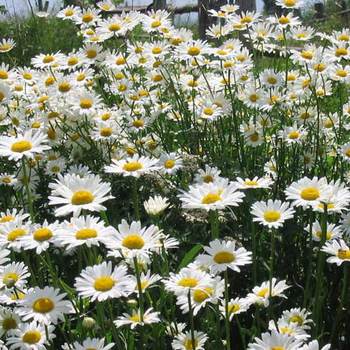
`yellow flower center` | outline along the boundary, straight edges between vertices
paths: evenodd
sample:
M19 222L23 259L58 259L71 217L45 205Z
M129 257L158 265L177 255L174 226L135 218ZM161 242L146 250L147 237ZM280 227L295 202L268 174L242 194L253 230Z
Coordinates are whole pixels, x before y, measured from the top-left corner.
M45 85L48 86L52 85L56 82L55 81L54 77L51 76L49 77L45 80Z
M33 238L37 241L42 242L48 240L53 236L53 232L48 228L38 228L33 234Z
M88 109L92 107L93 103L92 99L88 98L83 98L81 99L80 100L80 107L83 109Z
M307 187L302 190L300 194L302 199L310 201L316 200L320 195L320 193L318 189L314 187Z
M70 57L69 59L68 57L67 63L69 66L73 66L77 64L79 62L77 57Z
M85 228L77 231L75 235L76 239L80 240L84 240L97 237L98 235L97 231L94 229L89 228Z
M336 71L336 75L343 78L347 77L347 75L348 75L346 70L340 69L339 69Z
M74 11L71 9L67 9L64 13L64 14L66 17L70 17L74 15Z
M100 135L104 137L107 137L111 136L113 131L112 128L108 127L104 127L100 129Z
M184 343L185 350L190 350L194 349L192 348L197 349L198 344L198 340L196 339L195 338L192 342L192 339L186 339Z
M350 39L350 37L346 34L342 34L338 36L338 40L341 41L349 41Z
M254 186L258 185L258 182L257 181L249 180L245 180L245 185L250 186Z
M262 288L257 294L257 296L262 297L266 297L269 292L269 289L267 288Z
M68 82L63 82L59 84L58 87L59 91L63 93L65 93L69 91L70 91L71 87L70 83Z
M4 223L9 222L14 220L14 217L11 215L5 215L7 216L2 216L4 217L0 218L0 223Z
M145 123L144 120L140 119L135 119L137 120L134 120L132 124L133 124L134 127L139 128L143 127Z
M26 234L26 230L21 228L19 228L12 230L9 234L8 232L7 239L9 241L14 241L19 237L24 236Z
M228 306L228 310L230 314L233 313L235 313L240 310L240 305L238 304L232 304Z
M25 343L30 344L34 344L38 343L41 339L41 334L39 331L35 330L31 330L26 332L25 332L23 336L22 337L22 341Z
M317 63L319 64L315 64L313 67L315 71L320 72L324 71L326 69L326 65L322 63Z
M129 249L141 249L144 247L145 243L144 239L138 234L130 234L123 238L122 243L123 246Z
M213 176L209 175L205 175L203 178L203 182L208 183L210 183L214 181L214 180Z
M159 54L163 51L161 47L155 47L152 49L152 53L157 55L158 54Z
M285 16L281 16L278 20L281 25L285 25L290 23L290 19L289 18Z
M18 153L22 153L28 151L32 149L32 143L26 140L23 140L15 142L11 145L11 151Z
M97 51L94 49L90 49L86 51L86 56L90 59L96 58L97 55Z
M109 25L108 29L113 32L119 31L121 28L120 24L116 23L113 23Z
M275 77L271 76L272 77L268 77L267 80L269 84L274 85L277 83L277 79Z
M87 13L82 16L82 20L84 23L88 23L92 21L94 18L93 14L91 13Z
M209 107L207 107L203 109L203 113L206 115L209 115L210 116L214 114L214 112L213 108Z
M180 280L179 280L177 284L182 287L193 288L197 286L198 284L198 280L194 278L189 277L185 277Z
M213 293L213 289L211 288L205 288L203 289L198 289L194 290L193 294L193 298L195 302L200 303L209 298Z
M17 327L17 323L15 319L11 318L7 318L2 321L2 328L6 331L10 330L11 329L16 329Z
M12 282L17 282L19 278L19 275L18 274L13 272L10 272L6 274L3 277L3 283L6 285Z
M233 253L225 251L221 251L221 252L216 253L213 258L214 262L218 264L228 264L234 261L235 260L235 256Z
M127 62L126 61L124 57L118 57L115 62L117 66L118 65L123 65Z
M335 56L339 57L344 56L348 54L348 52L346 48L340 47L342 48L337 48L335 54Z
M284 0L284 5L288 7L292 7L296 5L297 1L295 0Z
M268 222L275 222L279 220L281 216L280 212L273 210L268 210L264 212L264 219Z
M259 139L259 134L256 132L252 133L249 137L249 139L253 142L257 142Z
M175 165L175 161L171 159L169 159L164 162L164 166L166 169L170 169L174 167Z
M259 96L256 94L252 94L249 96L249 100L252 102L255 102L259 100Z
M307 50L303 50L302 52L301 50L301 57L307 60L311 60L312 59L314 55L313 52Z
M252 22L253 20L254 19L250 16L245 16L240 19L241 24L248 24Z
M10 177L5 177L1 179L2 183L6 184L10 184L12 181ZM0 224L2 221L1 220L3 219L0 219Z
M27 72L23 73L22 75L25 80L31 80L33 76L32 75L31 73Z
M73 195L71 199L71 203L74 205L83 205L91 203L94 199L94 195L89 191L83 190L79 190L81 191L76 191Z
M326 235L326 240L327 240L331 239L332 235L332 232L327 232ZM317 237L321 239L322 237L322 231L317 231L315 234Z
M347 250L341 249L339 249L337 253L338 258L342 260L349 260L350 258L350 249L345 249Z
M8 79L9 76L7 72L3 70L0 70L0 79L4 79L2 80Z
M298 315L294 315L295 316L291 316L289 319L289 322L292 323L296 323L300 326L302 325L304 321L302 317Z
M216 202L221 200L221 196L217 193L209 193L203 197L201 202L203 203L201 204L211 204L216 203Z
M281 346L274 346L270 349L273 350L285 350L285 347Z
M43 62L43 63L48 64L48 63L52 63L55 59L54 56L50 55L46 55L45 57L44 55Z
M55 305L53 301L49 298L39 298L34 302L32 307L35 312L42 313L48 313L54 309Z
M154 28L156 28L160 26L161 25L161 21L157 20L155 20L151 23L151 27Z
M114 287L115 283L115 281L109 276L101 276L96 279L94 283L94 289L101 292L105 292L110 290Z
M199 55L201 50L200 49L200 48L196 46L191 46L193 47L189 47L187 51L187 53L191 56L195 56Z
M135 323L137 323L141 321L140 316L138 313L133 314L131 317L130 315L130 320Z
M129 172L133 172L139 170L143 168L143 166L140 162L136 161L132 161L134 162L128 162L124 164L123 169L124 170Z
M297 131L293 131L289 133L288 136L289 139L298 139L300 135L301 134Z

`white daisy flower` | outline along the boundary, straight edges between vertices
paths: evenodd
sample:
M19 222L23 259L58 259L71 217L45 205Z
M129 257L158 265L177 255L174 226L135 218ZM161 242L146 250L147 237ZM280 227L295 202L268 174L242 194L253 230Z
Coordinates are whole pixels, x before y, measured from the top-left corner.
M23 157L34 158L34 155L40 153L52 148L44 144L47 142L47 137L41 131L35 132L31 129L23 133L16 136L0 136L0 156L4 157L8 157L8 159L18 161Z
M55 338L54 330L54 326L50 325L46 326L35 321L29 323L21 323L18 328L13 331L11 335L7 340L7 345L9 345L11 349L30 350L46 350L49 343L51 341Z
M112 267L112 262L104 262L100 264L88 267L81 272L80 276L76 278L74 285L79 295L84 298L88 298L92 301L98 300L99 301L103 301L112 298L119 298L123 296L127 297L130 293L132 288L130 277L127 273L127 268L124 266Z
M104 222L97 218L88 215L86 216L76 217L72 217L70 221L66 221L61 224L57 231L57 240L60 244L65 246L69 250L82 245L86 245L87 247L98 246L110 237L115 235L116 231L112 226L105 227Z
M10 221L0 226L0 247L5 247L15 251L19 252L23 245L22 241L19 239L23 236L29 234L30 230L30 222L24 223L20 221Z
M101 204L104 202L112 198L109 194L111 190L110 184L101 181L100 177L96 175L87 175L83 178L76 175L67 174L63 176L59 174L55 183L50 183L48 187L52 189L51 196L49 196L49 205L62 205L58 208L56 208L55 213L58 216L63 216L71 213L75 216L78 216L82 210L95 211L101 211L107 209Z
M256 176L255 178L249 179L250 178L243 179L239 177L237 177L236 182L234 182L238 188L243 190L248 189L266 188L270 188L272 181L270 178L266 177L260 178Z
M244 248L240 246L237 250L235 241L221 241L218 239L216 239L208 244L210 245L203 248L207 254L203 254L198 256L197 260L199 264L202 264L210 267L211 273L216 274L224 271L229 268L237 272L240 272L240 267L251 263L251 252L249 252Z
M182 332L176 335L176 336L172 342L172 349L177 350L192 350L193 348L196 350L205 350L204 346L208 338L206 334L202 332L194 331L194 339L192 339L192 336L190 331L188 331L184 333ZM193 343L194 340L194 345Z
M329 241L335 239L341 238L342 236L341 227L331 223L327 223L327 225L326 240ZM321 225L318 220L311 225L311 227L312 237L314 241L319 242L321 241L322 235L322 230ZM310 232L310 226L309 226L305 228L305 231Z
M119 174L125 176L139 177L145 174L150 173L158 169L158 160L142 156L138 156L136 153L133 157L119 160L112 159L112 164L105 167L105 172L108 173Z
M228 312L230 321L232 321L233 317L238 314L245 312L248 310L251 304L249 300L246 298L240 298L238 297L234 299L230 299L228 303ZM226 317L226 313L225 304L223 301L220 305L220 311L223 317Z
M148 215L156 216L161 214L169 207L170 203L168 202L168 198L157 195L153 197L149 197L149 199L143 203L145 210Z
M68 314L74 312L71 302L64 299L66 295L65 293L60 294L60 290L47 286L42 289L36 287L28 291L23 300L20 301L20 308L18 309L19 315L21 315L24 321L33 320L47 325L52 323L55 324L59 321L64 321L64 314Z
M127 325L132 329L139 325L144 326L142 325L148 324L159 323L160 321L159 314L160 316L159 312L153 312L153 308L150 308L144 312L143 316L143 320L141 320L141 315L140 310L133 311L132 314L125 313L116 320L115 319L114 323L117 328Z
M182 194L178 195L182 203L183 208L192 209L202 209L207 211L212 210L220 210L224 209L228 206L238 206L238 202L239 203L243 201L244 193L237 191L237 186L233 183L229 183L228 179L223 179L222 181L214 183L206 183L190 186L187 192L183 191Z
M254 287L252 293L248 293L247 299L251 304L255 304L264 305L265 307L269 305L270 287L270 281L265 281L259 286ZM276 278L272 278L271 297L279 297L286 298L285 294L282 293L287 289L291 287L287 285L285 279L278 282Z
M2 335L6 335L8 336L13 330L17 329L21 321L20 317L18 316L16 312L8 308L0 308L0 337L4 336Z
M309 312L305 309L297 308L291 308L293 309L283 311L282 315L280 319L285 321L288 323L296 323L299 327L304 329L307 330L311 328L310 324L314 323L313 322L311 318L309 318L311 314L311 312Z
M153 225L146 227L142 227L139 221L134 221L129 225L124 218L118 226L118 231L106 241L106 245L110 250L111 255L116 257L120 256L120 252L124 256L129 258L147 256L151 252L161 247L159 242L162 237L161 232L157 226Z
M170 175L174 174L183 166L181 157L177 154L173 152L169 154L165 153L161 155L159 161L158 165L160 169L160 171L166 174L170 174Z
M221 179L220 175L221 171L217 168L215 167L211 167L207 165L205 165L205 170L199 169L197 174L195 175L194 182L197 183L201 184L202 183L211 183L215 182L219 179Z
M285 191L286 197L287 195L287 200L292 200L294 206L301 206L305 208L309 206L314 206L319 204L322 198L326 196L330 191L326 178L321 178L313 177L312 179L305 177L297 181L292 183Z
M292 338L294 338L298 340L303 341L307 340L310 336L310 335L306 333L305 329L299 327L297 323L289 323L282 319L279 319L276 326L276 324L274 320L270 320L268 328L271 331L275 331L281 334L283 334L287 335Z
M283 226L284 221L293 218L294 213L295 213L294 209L290 207L289 203L284 203L278 199L274 201L270 199L266 202L261 201L259 202L255 202L252 206L252 210L251 212L254 217L253 220L254 222L258 222L263 225L268 227L269 229L274 228L278 228Z
M304 345L299 349L302 350L327 350L331 349L331 344L327 344L321 348L317 340L314 340L309 343Z
M108 350L113 348L115 344L114 343L110 343L105 345L105 338L92 338L88 337L81 343L80 343L76 341L72 344L68 345L67 343L62 346L62 350Z
M260 338L255 337L255 343L248 344L248 350L268 350L273 349L294 350L298 350L302 344L301 340L296 340L296 339L285 334L281 334L274 330L272 330L271 333L267 332L262 334Z
M5 287L10 288L15 287L21 289L27 284L27 280L30 275L28 268L23 262L13 262L9 264L0 267L0 289Z
M340 239L341 240L334 240L330 242L326 242L324 246L323 246L321 250L326 253L332 255L327 260L328 263L334 263L338 265L339 267L342 263L346 262L350 262L350 249L349 247L344 240Z

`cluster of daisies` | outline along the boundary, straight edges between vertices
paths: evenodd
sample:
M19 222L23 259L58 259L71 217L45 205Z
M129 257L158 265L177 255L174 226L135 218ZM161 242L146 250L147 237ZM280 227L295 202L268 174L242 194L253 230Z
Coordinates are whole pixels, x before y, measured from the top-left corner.
M328 350L332 345L346 349L349 302L350 246L350 174L348 170L350 159L350 103L348 92L350 77L350 29L324 34L304 25L293 13L303 5L303 0L276 0L282 15L264 17L254 12L241 12L236 4L209 11L213 23L207 30L208 41L196 40L188 29L174 27L169 12L163 11L118 13L110 0L85 8L70 5L58 12L57 17L75 24L83 46L69 52L43 53L33 57L29 67L15 67L0 63L0 348L27 350L61 349L66 350L150 349L198 350L209 349L292 350ZM10 55L15 43L12 39L1 39L0 54Z

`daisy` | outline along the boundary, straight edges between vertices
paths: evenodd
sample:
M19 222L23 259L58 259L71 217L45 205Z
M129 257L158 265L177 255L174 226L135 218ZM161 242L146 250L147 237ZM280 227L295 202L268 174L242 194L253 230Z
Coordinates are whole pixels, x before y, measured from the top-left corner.
M55 244L56 237L58 226L58 221L49 224L46 219L43 224L36 224L31 227L30 234L22 236L20 238L22 244L23 250L31 250L35 248L36 254L40 254L45 251L50 247L50 244Z
M330 242L326 242L324 246L323 246L321 250L326 253L331 255L332 256L327 259L327 262L337 264L339 267L342 263L350 261L350 249L346 242L342 239L338 239L340 240L334 240Z
M54 330L54 326L50 325L43 325L34 321L30 323L21 323L17 329L13 330L10 337L6 340L11 349L30 350L45 350L48 348L46 347L55 337Z
M276 330L272 330L271 333L267 332L262 334L260 338L255 337L255 343L248 344L248 350L262 350L273 349L294 350L298 350L302 344L301 341L287 335L278 333Z
M105 227L104 222L97 218L87 215L88 216L76 217L72 217L70 221L66 221L60 225L57 231L57 240L61 245L65 246L69 250L82 245L85 245L90 248L95 245L98 246L110 237L115 235L116 231L112 226Z
M59 52L55 53L47 54L40 54L32 58L31 63L35 68L43 69L50 68L56 68L58 67L63 63L64 55Z
M283 8L292 9L296 9L301 8L304 4L304 0L277 0L275 4Z
M251 214L254 216L253 221L258 222L262 225L267 226L269 229L282 227L285 220L293 218L293 214L295 213L294 209L290 207L289 203L284 203L278 199L274 201L270 199L266 202L260 201L261 202L256 202L252 205L251 210L252 208Z
M163 278L160 275L156 274L151 275L151 271L149 269L146 274L142 272L140 275L141 286L141 290L143 294L146 290L148 288L154 287L154 284ZM137 293L139 292L137 282L137 278L134 276L132 276L131 279L133 281L134 285L133 290Z
M182 161L181 157L177 154L173 152L169 154L165 153L161 155L159 161L158 165L160 169L161 172L167 174L172 175L176 173L182 166Z
M169 207L170 203L168 202L168 198L157 195L153 197L149 197L149 199L143 203L145 210L148 215L155 216L160 215Z
M20 316L26 321L33 319L35 321L48 325L52 323L56 325L58 321L64 321L64 314L72 313L74 310L70 301L64 300L66 294L64 293L60 294L60 290L47 286L42 289L35 287L27 292L23 300L20 301L20 307L18 310Z
M82 210L95 211L99 211L106 210L102 203L112 198L109 194L111 190L110 184L101 181L101 178L97 175L89 174L82 178L74 174L67 174L63 176L58 173L58 178L55 183L50 183L49 187L52 191L49 197L49 205L62 205L58 208L56 208L55 213L58 216L63 216L71 213L75 216L78 216Z
M177 48L178 54L180 58L184 60L187 59L192 60L190 59L195 59L199 60L203 59L205 55L209 53L209 47L207 43L200 40L192 40L180 44Z
M256 176L255 177L251 179L247 178L243 179L239 177L237 177L236 182L234 182L238 188L243 190L248 189L266 188L270 188L272 181L270 178L266 177L260 178Z
M228 312L230 321L232 321L233 317L238 314L245 312L248 310L251 304L246 298L238 298L238 297L234 299L230 299L228 303ZM225 303L221 303L223 304L220 304L220 311L223 317L225 317L226 313L225 308Z
M10 221L0 226L0 247L5 247L18 252L23 247L22 241L19 239L23 236L29 234L30 230L30 222L24 223L20 221Z
M289 323L282 319L278 319L277 324L272 319L269 323L268 329L271 331L276 331L280 334L288 335L289 337L294 338L297 340L303 341L307 340L310 336L304 329L299 327L297 323Z
M81 9L77 6L76 6L71 5L64 8L60 11L58 12L56 16L64 20L77 20L81 14Z
M295 323L301 328L307 330L311 328L310 324L314 323L310 317L311 313L309 312L305 309L298 308L294 308L292 309L283 311L282 315L280 319L285 321L290 324L291 323Z
M326 178L321 178L313 177L312 179L304 177L297 181L292 183L285 191L288 200L292 200L294 206L301 206L305 208L309 206L314 206L319 204L321 199L330 191Z
M327 225L326 240L329 241L335 239L341 238L342 236L341 227L331 223L327 223ZM312 224L311 229L312 237L314 241L319 242L321 241L322 237L322 230L321 225L318 220ZM310 232L310 226L305 228L305 231Z
M212 210L219 210L224 209L228 206L238 206L238 202L239 203L243 201L244 193L237 191L237 187L234 183L230 183L226 178L221 181L216 183L206 183L190 186L187 192L183 191L182 194L178 195L182 203L183 208L192 209L202 209L207 211Z
M255 304L267 306L269 305L270 287L270 281L265 281L259 286L254 287L252 293L248 293L247 299L251 304ZM283 292L287 289L291 287L287 285L285 279L278 282L276 278L272 278L272 284L271 297L278 297L287 298Z
M21 321L20 317L18 316L16 312L11 310L12 309L5 308L1 308L0 311L0 338L4 335L9 335L13 330L17 329Z
M129 225L127 221L123 219L122 222L118 226L117 232L106 241L106 245L111 251L111 255L118 257L121 253L122 255L130 258L142 256L148 256L149 253L160 247L159 243L161 236L161 232L157 226L153 225L146 227L142 227L140 221L134 221Z
M217 304L219 300L223 297L224 291L224 281L219 277L210 280L209 284L206 287L202 285L200 288L195 288L191 289L190 298L191 296L191 305L193 309L193 315L197 315L201 308L205 307L207 303ZM178 296L176 304L180 307L183 313L188 313L189 311L188 295L183 294Z
M27 280L30 275L28 268L23 262L13 262L0 268L0 289L5 287L10 288L15 287L21 289L27 284Z
M309 343L304 345L299 349L302 350L329 350L331 348L331 344L327 344L321 348L317 340L314 340Z
M0 40L0 53L5 53L11 51L16 45L14 40L10 38L11 39L5 39L3 38L1 42Z
M163 281L166 290L173 293L177 296L182 295L188 295L189 290L194 288L199 289L203 289L210 285L212 278L208 273L204 272L193 266L189 267L183 268L176 274L174 273L170 273L169 278Z
M158 164L158 160L147 157L141 156L136 154L132 157L126 158L127 159L117 160L113 159L111 165L105 167L105 172L108 173L120 174L124 176L140 177L140 176L145 174L150 173L158 169L157 162Z
M62 348L62 349L67 350L90 350L88 349L95 350L108 350L113 348L115 344L114 343L110 343L105 345L105 338L92 338L88 337L82 343L78 343L76 340L73 344L67 345L69 344L65 344Z
M17 180L15 176L16 175L12 175L7 173L1 173L0 176L0 185L7 186L9 186L10 187L15 185L17 181Z
M130 277L127 273L127 268L124 266L120 266L113 268L111 262L104 262L100 264L88 267L81 272L80 276L75 279L75 287L80 297L88 298L92 301L98 300L100 302L112 298L118 298L129 295L132 287Z
M140 325L142 326L148 324L158 323L160 322L160 318L159 317L160 313L158 312L153 312L153 308L150 308L144 312L143 316L143 320L141 320L141 315L140 310L133 311L132 314L125 313L116 320L114 322L115 326L118 328L126 325L133 329L137 326Z
M35 132L31 129L23 133L16 136L0 136L0 156L4 157L8 157L8 159L18 161L23 157L34 158L34 155L40 153L52 148L44 144L47 142L47 138L41 131Z
M212 183L219 179L221 179L220 175L221 171L218 168L214 167L210 167L209 165L205 165L205 169L199 169L196 175L195 176L194 182L197 183L201 184L202 183Z
M11 259L8 256L10 255L10 251L7 249L1 248L0 251L0 266L8 262Z
M208 338L206 334L202 332L196 331L194 331L194 339L192 339L192 336L190 331L184 332L186 333L181 332L178 334L176 336L172 342L172 348L175 350L193 350L191 349L200 350L205 350L204 346ZM194 345L193 343L194 340Z
M199 255L197 259L200 264L206 265L210 267L211 273L216 274L224 271L229 268L237 272L240 272L240 267L251 263L251 252L248 252L245 248L241 247L236 250L236 245L235 241L221 241L217 239L209 243L209 247L205 245L204 249L207 254Z

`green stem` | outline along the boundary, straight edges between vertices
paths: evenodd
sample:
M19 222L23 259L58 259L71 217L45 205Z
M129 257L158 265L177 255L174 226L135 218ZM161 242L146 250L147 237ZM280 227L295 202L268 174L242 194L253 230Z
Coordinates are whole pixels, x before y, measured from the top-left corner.
M139 204L138 187L137 178L134 178L133 180L132 189L133 203L135 216L137 220L140 220L140 209Z
M270 321L273 317L272 307L272 283L274 268L275 245L275 231L273 228L270 230L271 238L271 250L269 266L269 305L268 310Z
M194 323L193 312L191 302L191 289L189 289L188 294L188 300L189 312L190 324L191 340L192 350L195 350L196 348L195 340L194 329Z
M215 210L211 210L209 213L209 219L211 227L212 240L220 238L219 237L219 225L218 212Z
M34 212L32 196L29 184L29 176L28 176L25 161L25 157L22 157L22 162L24 181L25 186L28 202L28 204L31 221L34 222L34 217L35 219Z
M140 275L140 271L137 259L138 258L134 257L133 260L135 268L135 273L136 275L139 298L139 305L140 317L140 321L143 322L144 308L144 304L142 288Z
M230 334L230 328L229 309L229 302L228 283L228 272L226 268L224 275L225 283L225 320L226 340L226 346L227 350L229 350L231 349Z

